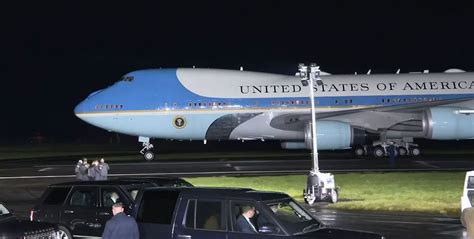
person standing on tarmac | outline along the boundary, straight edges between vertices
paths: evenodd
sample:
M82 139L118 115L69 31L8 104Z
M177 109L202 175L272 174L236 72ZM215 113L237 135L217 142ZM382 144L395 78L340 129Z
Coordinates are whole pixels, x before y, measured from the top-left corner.
M108 171L110 168L108 164L106 163L105 162L104 158L101 158L100 161L99 166L100 164L99 170L100 168L100 175L101 180L107 180L108 175Z
M395 149L396 151L395 145L392 143L391 142L387 148L387 151L390 165L393 169L396 165L396 154Z
M89 181L88 175L88 171L89 165L87 161L87 158L83 158L82 163L79 167L79 172L81 177L80 180L83 181Z
M88 176L90 181L97 181L99 179L100 175L98 173L99 171L98 166L98 162L96 159L91 165L88 170Z
M123 203L115 203L112 207L112 212L114 216L111 219L107 221L102 235L102 239L139 239L139 233L138 226L134 218L126 215L124 212Z
M76 179L79 180L83 181L82 180L82 175L80 169L80 168L83 164L83 161L81 160L79 160L76 165L75 168Z

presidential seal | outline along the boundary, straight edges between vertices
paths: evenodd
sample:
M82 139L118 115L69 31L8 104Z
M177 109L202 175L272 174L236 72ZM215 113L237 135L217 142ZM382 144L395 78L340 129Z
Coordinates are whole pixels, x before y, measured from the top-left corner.
M178 129L181 129L185 127L186 125L186 121L184 117L182 116L176 116L173 120L173 126Z

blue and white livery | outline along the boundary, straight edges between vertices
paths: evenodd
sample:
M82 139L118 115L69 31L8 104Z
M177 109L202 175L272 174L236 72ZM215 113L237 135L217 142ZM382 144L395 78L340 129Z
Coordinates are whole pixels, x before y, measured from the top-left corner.
M112 86L92 93L74 109L77 117L93 125L109 131L138 136L144 147L142 151L146 159L153 159L151 138L198 140L281 140L283 148L309 148L311 143L309 90L301 82L299 77L294 76L231 70L180 68L176 69L155 69L135 71L127 74ZM359 75L323 75L324 84L314 87L317 117L319 149L339 149L354 148L357 155L371 152L377 157L384 157L386 144L397 144L399 155L418 155L421 151L413 142L414 138L442 140L473 139L474 132L474 73L448 71L444 73Z

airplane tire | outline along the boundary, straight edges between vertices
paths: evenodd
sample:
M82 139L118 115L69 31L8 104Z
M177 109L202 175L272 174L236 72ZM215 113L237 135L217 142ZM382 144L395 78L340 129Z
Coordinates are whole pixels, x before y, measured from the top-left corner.
M373 148L373 156L377 159L383 158L385 154L385 152L383 148L384 147L378 146L377 146Z
M143 156L146 161L150 161L154 160L155 156L155 154L151 151L145 151L143 155Z
M354 155L358 158L363 157L365 153L364 148L360 146L358 146L354 148Z
M402 146L401 146L399 147L398 148L399 156L404 157L402 156L406 156L408 152L406 148Z
M419 147L413 146L415 147L412 147L410 148L410 152L413 157L417 157L421 155L421 151Z

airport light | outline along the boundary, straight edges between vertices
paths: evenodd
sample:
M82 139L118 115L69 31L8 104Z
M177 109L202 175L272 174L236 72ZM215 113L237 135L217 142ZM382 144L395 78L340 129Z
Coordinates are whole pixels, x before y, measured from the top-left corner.
M313 166L309 173L306 188L304 191L303 195L306 202L311 205L317 200L327 200L333 203L336 203L338 199L338 190L335 183L334 176L330 173L321 173L319 170L318 151L317 144L317 131L314 92L314 82L318 85L324 84L320 78L320 68L316 63L311 63L309 68L303 64L298 64L299 71L296 75L301 77L302 86L309 86L311 106L310 113L311 111L311 122L308 127L311 127L312 139L312 160Z
M298 66L299 72L297 75L301 77L301 81L303 86L309 86L311 106L310 113L311 111L311 119L312 141L312 169L312 173L315 174L319 172L319 166L317 144L317 134L315 106L314 95L314 84L315 80L318 85L324 84L320 78L320 68L317 64L313 63L310 64L310 67L304 66L306 65L300 63Z

